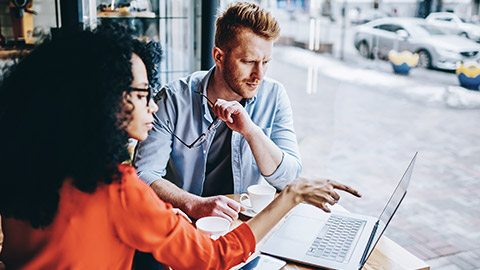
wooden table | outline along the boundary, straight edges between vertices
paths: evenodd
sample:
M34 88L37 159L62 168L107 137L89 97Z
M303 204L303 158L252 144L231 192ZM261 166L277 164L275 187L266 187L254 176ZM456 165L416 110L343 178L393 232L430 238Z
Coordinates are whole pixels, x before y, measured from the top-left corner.
M386 236L382 236L379 242L364 266L363 269L368 270L377 270L381 269L390 270L399 270L403 269L414 270L429 270L430 266L394 242ZM257 248L255 254L251 256L252 259L258 255L261 247L272 234L282 223L285 220L283 219L257 244ZM300 269L304 270L309 269L315 269L317 268L302 265L292 262L288 262L286 266L282 269ZM232 225L232 229L238 226L243 222L250 218L241 215L240 219L233 222ZM240 199L240 193L226 196L237 201ZM335 208L344 209L340 206L336 205Z

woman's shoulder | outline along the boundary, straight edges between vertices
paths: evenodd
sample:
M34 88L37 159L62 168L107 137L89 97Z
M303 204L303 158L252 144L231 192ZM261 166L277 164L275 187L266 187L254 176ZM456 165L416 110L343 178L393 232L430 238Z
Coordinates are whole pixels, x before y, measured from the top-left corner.
M120 178L120 181L115 182L121 186L137 186L141 188L149 187L138 177L138 175L136 169L132 166L128 164L121 164L117 167L120 173L121 180Z
M118 169L122 176L122 178L125 177L129 177L136 176L137 174L136 169L132 166L128 164L120 164L119 166L118 164Z
M110 185L110 192L118 194L120 198L124 199L127 198L132 201L137 200L149 201L157 203L160 201L149 185L148 185L138 177L136 169L132 166L127 164L120 164L118 167L121 177L120 181L117 181Z
M143 223L145 218L149 218L165 214L165 211L171 212L171 205L167 204L160 200L151 187L149 186L138 177L135 168L126 164L121 164L118 168L122 178L109 186L108 191L110 214L114 220L121 221L122 224L117 224L116 227L118 229L122 227L136 226ZM130 221L129 219L134 219Z

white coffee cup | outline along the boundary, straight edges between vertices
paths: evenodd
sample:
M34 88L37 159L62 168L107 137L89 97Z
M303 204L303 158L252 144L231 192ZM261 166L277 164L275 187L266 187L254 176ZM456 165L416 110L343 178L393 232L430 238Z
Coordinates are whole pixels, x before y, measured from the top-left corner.
M272 202L275 196L276 190L275 188L269 185L252 185L247 188L248 194L241 194L240 199L241 204L249 208L251 207L254 212L258 213L264 209L270 202ZM250 200L251 206L246 203L247 198Z
M197 220L196 222L196 226L198 230L207 235L213 239L216 239L221 236L225 234L229 231L230 227L230 222L226 219L221 217L213 216L207 216L209 217L204 217Z

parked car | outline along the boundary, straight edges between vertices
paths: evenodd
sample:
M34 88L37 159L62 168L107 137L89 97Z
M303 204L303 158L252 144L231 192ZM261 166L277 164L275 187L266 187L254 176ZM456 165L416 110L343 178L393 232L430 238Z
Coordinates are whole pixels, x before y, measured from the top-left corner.
M426 18L427 22L434 24L446 30L459 35L466 37L480 43L480 26L474 24L468 23L459 18L456 14L449 12L435 12L430 14Z
M357 27L354 39L354 45L362 56L369 58L376 57L386 59L390 50L402 51L406 50L415 53L419 54L418 66L426 68L435 68L449 70L455 70L457 61L478 61L480 57L480 44L456 35L449 34L445 32L440 28L434 25L427 23L424 19L414 18L391 17L379 19Z

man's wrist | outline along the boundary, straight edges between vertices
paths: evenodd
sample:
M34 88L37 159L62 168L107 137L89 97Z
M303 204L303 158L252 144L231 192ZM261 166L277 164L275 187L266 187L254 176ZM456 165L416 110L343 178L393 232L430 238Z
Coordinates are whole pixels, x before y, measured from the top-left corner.
M173 205L173 207L181 209L184 212L190 217L194 217L199 205L201 205L203 198L194 194L188 192L179 188L169 181L165 179L161 178L152 182L151 187L160 199Z
M248 129L241 135L248 141L252 140L250 139L258 138L259 134L260 136L263 132L260 127L259 127L253 123L252 122L252 126Z
M201 197L190 193L188 193L186 198L184 198L184 204L182 208L184 208L182 210L189 216L195 218L197 217L198 213L198 206L201 205L204 198Z

